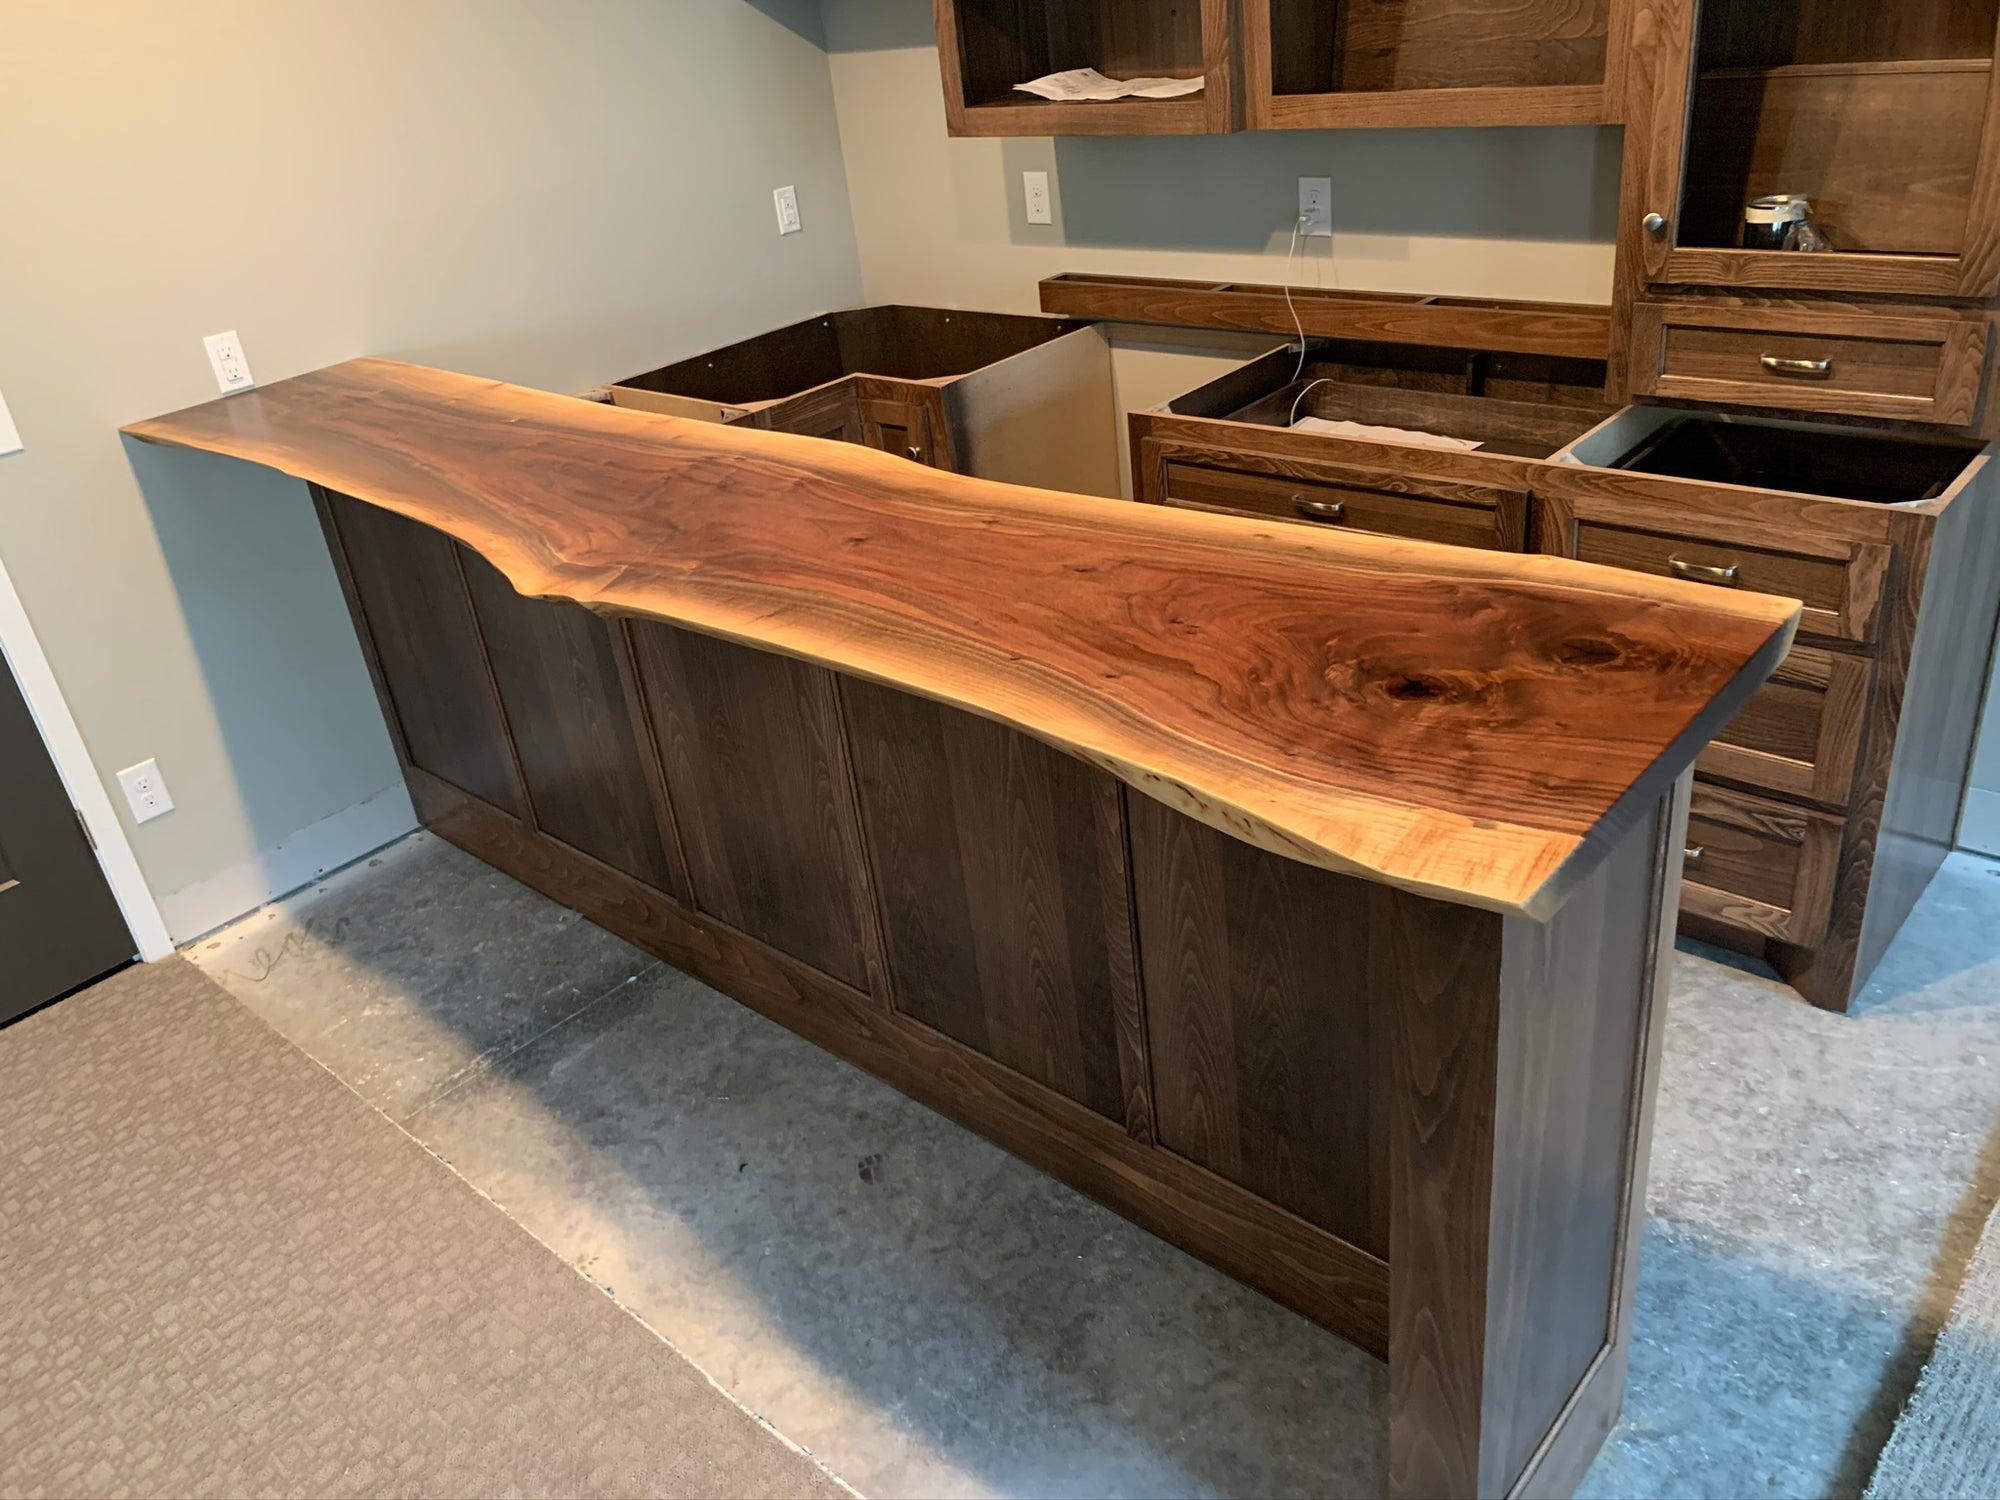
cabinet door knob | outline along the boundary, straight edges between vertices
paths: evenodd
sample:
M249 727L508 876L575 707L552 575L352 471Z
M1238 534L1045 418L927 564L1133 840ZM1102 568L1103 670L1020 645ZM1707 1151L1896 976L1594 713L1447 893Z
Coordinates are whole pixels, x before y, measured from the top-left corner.
M1657 212L1647 213L1642 222L1642 226L1648 234L1657 237L1663 233L1666 227L1666 218Z
M1827 378L1832 372L1832 361L1829 357L1815 360L1786 358L1765 354L1760 356L1760 362L1763 368L1777 374L1807 378Z
M910 445L906 450L907 457L914 461L923 462L923 451L921 447L917 445Z
M1705 855L1705 846L1687 846L1684 850L1684 864L1691 866L1699 866Z
M1345 503L1310 499L1301 493L1291 496L1294 508L1301 515L1312 520L1336 523L1344 521Z
M1693 581L1709 584L1733 587L1738 583L1739 569L1734 565L1724 567L1687 562L1678 557L1669 557L1669 568L1676 576Z

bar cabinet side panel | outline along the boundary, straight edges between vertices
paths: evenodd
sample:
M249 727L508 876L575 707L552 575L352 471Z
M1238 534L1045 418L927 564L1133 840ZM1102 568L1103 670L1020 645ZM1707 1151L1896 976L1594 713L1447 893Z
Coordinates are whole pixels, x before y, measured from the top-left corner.
M1504 1490L1534 1457L1606 1350L1620 1338L1620 1294L1630 1215L1644 1210L1627 1202L1634 1155L1647 1145L1632 1140L1631 1122L1639 1106L1655 976L1655 941L1672 942L1661 908L1662 885L1681 851L1662 851L1674 812L1669 798L1625 836L1603 865L1549 924L1507 924L1497 1068L1485 1414L1488 1479Z

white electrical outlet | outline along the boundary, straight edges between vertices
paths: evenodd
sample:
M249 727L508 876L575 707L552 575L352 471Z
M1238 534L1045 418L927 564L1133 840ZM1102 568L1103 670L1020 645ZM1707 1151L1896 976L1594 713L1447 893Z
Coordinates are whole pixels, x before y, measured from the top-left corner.
M1302 177L1298 180L1300 232L1303 236L1331 237L1333 232L1331 210L1331 177Z
M5 403L4 397L0 397L0 457L20 451L23 447L18 430Z
M1048 173L1044 171L1023 171L1023 185L1027 223L1034 225L1052 225L1052 215Z
M203 341L220 390L224 395L253 387L255 383L237 333L233 331L209 335Z
M789 185L774 190L774 199L780 236L799 232L802 226L795 187Z
M136 823L144 823L172 811L174 804L155 760L149 759L117 773L117 779L124 792Z

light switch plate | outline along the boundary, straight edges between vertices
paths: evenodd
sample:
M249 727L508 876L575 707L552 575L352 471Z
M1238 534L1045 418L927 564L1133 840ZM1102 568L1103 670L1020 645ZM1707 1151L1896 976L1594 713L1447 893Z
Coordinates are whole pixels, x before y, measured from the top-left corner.
M789 185L774 190L774 199L780 236L799 232L802 226L795 187Z
M220 390L224 395L254 387L255 381L243 352L242 343L234 330L206 336L203 342Z
M1300 233L1304 236L1331 237L1333 233L1331 211L1331 177L1300 177L1299 181L1299 205Z
M117 778L126 798L135 822L142 824L172 811L174 805L155 760L149 759L117 773Z
M0 456L4 456L20 451L23 447L18 430L5 403L4 397L0 397Z
M1049 174L1045 171L1024 171L1022 175L1027 223L1034 225L1052 225L1052 212L1049 185Z

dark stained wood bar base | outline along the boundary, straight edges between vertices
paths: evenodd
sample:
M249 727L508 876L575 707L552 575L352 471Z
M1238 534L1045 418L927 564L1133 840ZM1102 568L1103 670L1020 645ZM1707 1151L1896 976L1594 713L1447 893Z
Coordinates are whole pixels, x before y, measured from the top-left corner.
M1557 561L1298 530L981 482L844 445L615 409L407 366L364 360L131 428L135 435L268 461L309 481L390 732L426 826L1389 1362L1388 1489L1405 1498L1568 1493L1600 1446L1622 1398L1662 998L1695 760L1783 658L1800 618L1793 602Z
M444 838L936 1109L1174 1243L1389 1361L1391 1492L1407 1497L1568 1492L1603 1442L1622 1394L1664 961L1678 889L1687 781L1671 785L1548 923L1445 902L1283 859L1210 828L1015 730L898 691L669 626L516 595L477 554L409 520L319 491L323 518L422 822Z

